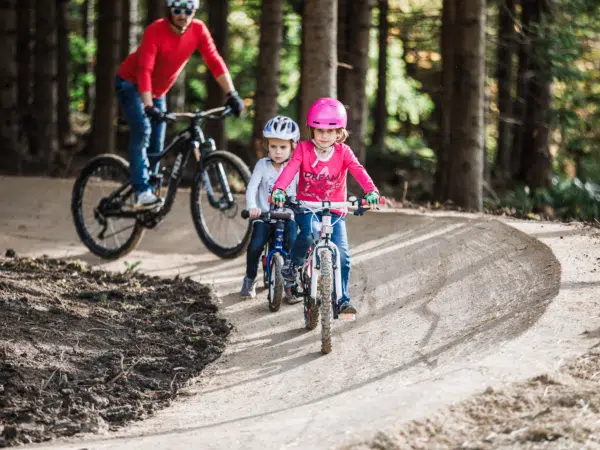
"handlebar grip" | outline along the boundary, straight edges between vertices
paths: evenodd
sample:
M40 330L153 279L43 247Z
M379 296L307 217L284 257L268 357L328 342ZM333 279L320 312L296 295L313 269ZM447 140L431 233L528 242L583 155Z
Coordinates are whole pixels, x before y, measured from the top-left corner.
M245 209L241 211L241 217L245 219L248 219L250 215L248 210Z

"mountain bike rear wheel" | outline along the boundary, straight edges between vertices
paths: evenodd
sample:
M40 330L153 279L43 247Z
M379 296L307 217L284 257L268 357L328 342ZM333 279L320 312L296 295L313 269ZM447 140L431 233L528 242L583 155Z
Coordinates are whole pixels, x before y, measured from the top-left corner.
M104 259L116 259L125 255L135 249L144 233L144 227L135 217L116 217L106 213L111 212L118 212L128 209L133 210L135 199L133 188L128 184L130 179L129 165L126 160L116 155L104 154L91 159L77 177L72 191L71 210L75 227L80 239L91 252Z

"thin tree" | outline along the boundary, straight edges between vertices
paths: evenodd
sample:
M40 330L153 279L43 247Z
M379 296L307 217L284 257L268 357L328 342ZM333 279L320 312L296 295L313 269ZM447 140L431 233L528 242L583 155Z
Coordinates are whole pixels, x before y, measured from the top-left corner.
M39 162L45 165L45 170L49 172L53 170L52 166L59 147L58 137L57 110L58 103L57 97L57 14L56 1L36 2L35 25L36 29L35 40L35 67L33 108L34 128L32 149L40 156Z
M448 163L452 149L451 148L451 134L452 128L451 124L454 88L453 88L455 69L454 59L455 55L455 35L456 6L454 0L443 0L442 23L440 42L442 60L441 85L442 89L441 102L440 127L440 146L437 152L437 163L436 167L434 191L434 197L443 202L448 199L448 180L449 172Z
M227 19L229 11L229 6L227 1L217 0L207 0L208 14L208 25L218 51L226 63L228 58L228 24ZM225 101L225 95L211 73L208 70L206 76L207 94L207 98L206 102L207 108L219 107L223 105ZM206 131L215 141L217 148L225 148L227 144L225 130L225 121L211 121L205 125Z
M31 113L31 109L33 82L34 72L33 55L35 7L32 0L21 0L16 2L17 14L17 41L18 87L18 98L19 132L20 140L27 139L31 129L32 120Z
M95 0L85 0L82 6L82 13L84 20L84 34L87 46L92 46L95 41ZM92 84L85 84L85 97L84 110L86 113L91 114L94 107L95 93L95 86L93 82ZM87 65L87 74L94 74L94 68L93 57L89 57Z
M301 59L301 111L300 118L304 122L310 105L317 99L323 97L337 97L337 0L305 0L304 7L302 34L303 44ZM304 138L308 138L308 131L305 127L301 127Z
M158 19L164 16L165 10L165 0L147 0L147 5L146 26Z
M448 196L455 204L470 210L482 211L483 161L484 135L484 97L486 0L457 0L456 9L455 26L455 37L454 62L455 72L453 82L453 95L451 125L451 158L447 161L448 173Z
M523 144L521 152L521 169L518 178L532 189L547 188L551 187L552 171L552 157L550 151L551 107L552 99L552 80L551 63L547 46L553 45L551 40L542 40L539 31L552 18L551 14L552 0L537 0L532 2L532 13L531 22L536 24L530 31L530 53L528 73L532 75L528 78L529 85L527 92L523 136Z
M348 143L363 164L366 159L365 137L367 121L367 104L366 81L369 62L369 53L370 31L372 18L370 0L338 0L339 5L338 10L339 14L338 23L338 55L340 62L346 63L338 66L338 98L348 107L348 128L350 132Z
M511 148L513 99L511 90L513 83L513 58L515 50L515 40L514 19L516 12L514 0L500 0L499 5L499 14L496 71L496 75L498 86L497 102L499 111L498 126L497 154L495 168L495 178L504 181L510 177L510 166Z
M277 114L278 108L277 98L279 93L280 57L283 41L283 0L263 0L261 7L259 54L256 78L257 82L256 93L254 101L255 107L255 112L253 134L253 145L257 159L262 157L264 153L262 142L262 131L265 124L269 119Z
M0 159L3 170L20 172L22 162L24 158L24 147L19 143L18 134L18 122L17 55L17 27L16 0L0 1L0 51L2 55L0 62L0 146Z
M388 38L389 29L388 18L388 0L379 0L378 4L379 8L378 43L378 78L375 104L374 123L374 127L372 135L372 147L379 152L383 152L385 145L385 137L387 125L387 80Z
M58 38L57 42L58 60L58 128L59 142L60 146L68 146L73 145L74 137L72 133L71 122L69 80L69 41L68 18L68 12L69 0L57 0L57 24Z
M121 42L121 15L122 9L121 0L113 0L109 2L104 2L100 5L97 28L97 62L95 71L96 85L96 97L103 100L96 103L93 116L91 140L90 144L93 154L108 153L115 153L115 130L116 100L114 92L114 81L120 60Z

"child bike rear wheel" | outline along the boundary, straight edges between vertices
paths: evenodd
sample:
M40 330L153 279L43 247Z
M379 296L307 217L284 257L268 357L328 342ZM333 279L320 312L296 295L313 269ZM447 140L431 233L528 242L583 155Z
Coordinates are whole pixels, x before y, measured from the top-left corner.
M281 271L283 267L283 259L280 253L276 253L272 255L270 271L270 278L268 286L268 298L269 310L276 313L280 308L284 292L284 280Z

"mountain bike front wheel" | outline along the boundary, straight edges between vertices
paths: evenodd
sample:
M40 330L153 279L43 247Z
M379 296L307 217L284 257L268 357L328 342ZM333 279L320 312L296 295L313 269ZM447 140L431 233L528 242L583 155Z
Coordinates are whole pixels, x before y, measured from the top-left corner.
M209 154L203 161L204 167L195 176L191 192L191 211L194 224L198 235L209 251L222 258L235 258L243 253L249 241L251 232L251 222L241 218L239 212L243 207L247 187L251 176L249 168L241 159L227 151L216 151Z

